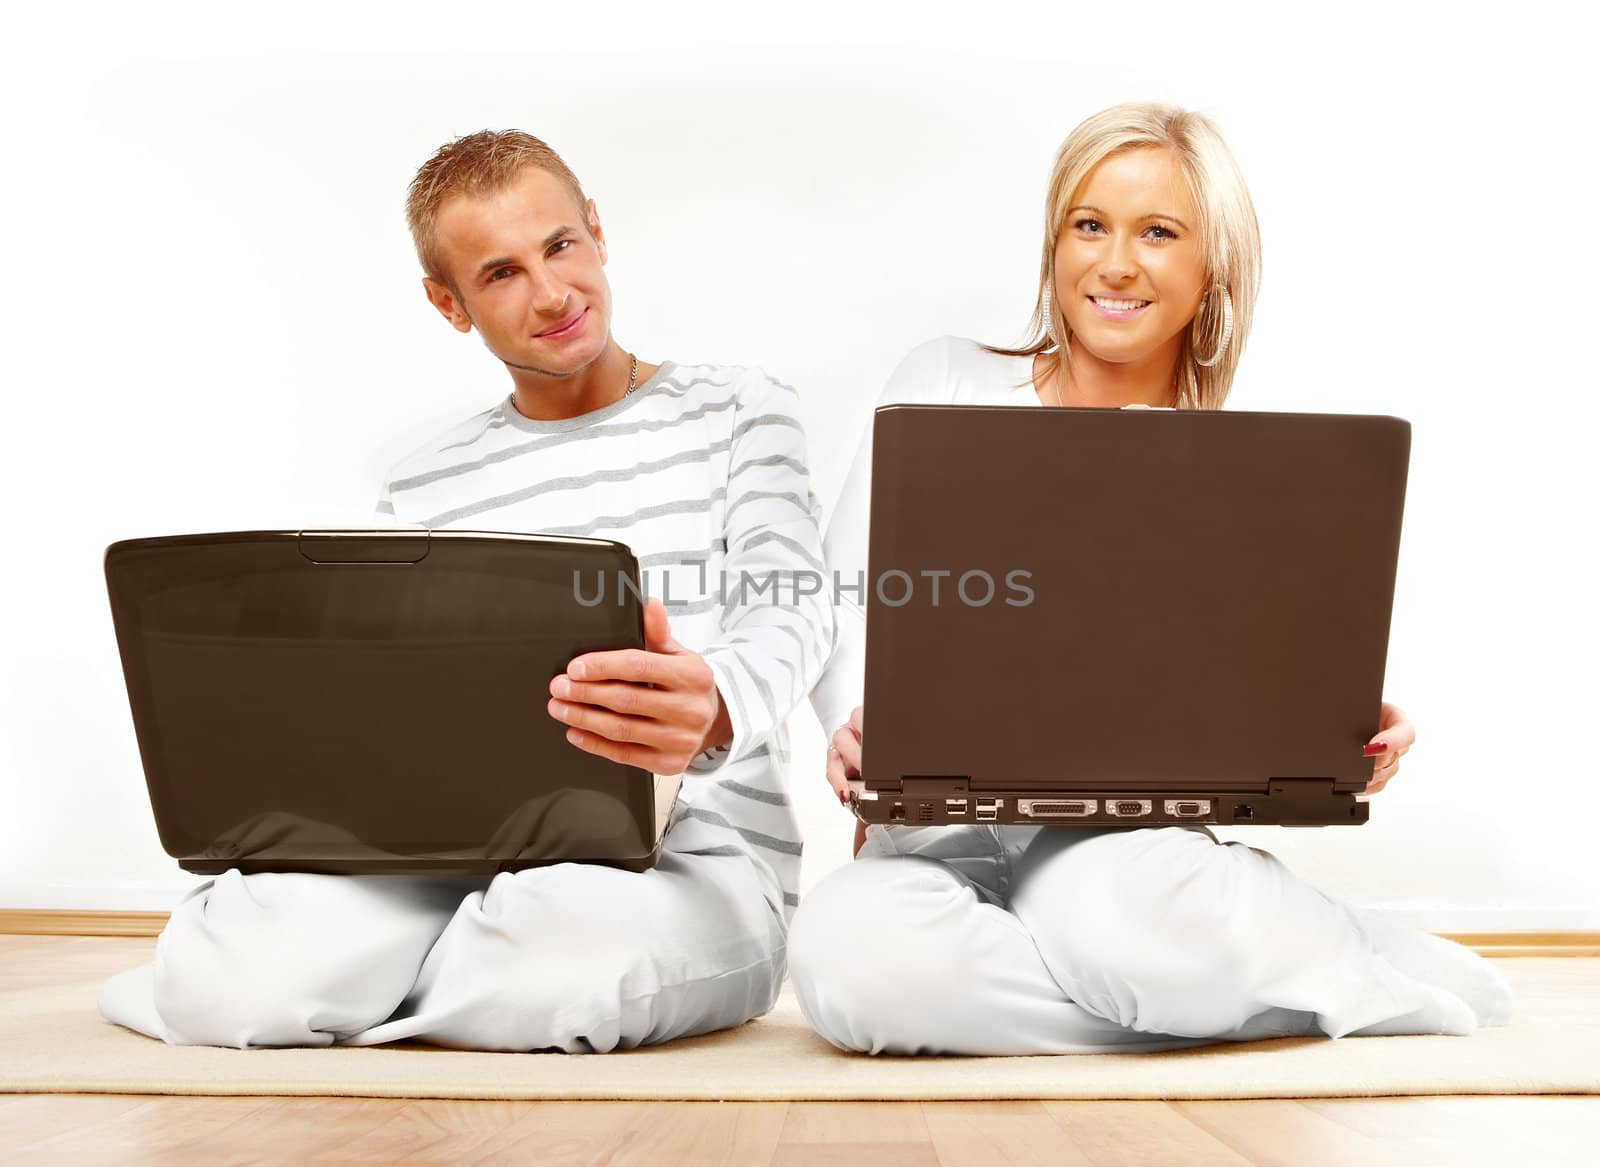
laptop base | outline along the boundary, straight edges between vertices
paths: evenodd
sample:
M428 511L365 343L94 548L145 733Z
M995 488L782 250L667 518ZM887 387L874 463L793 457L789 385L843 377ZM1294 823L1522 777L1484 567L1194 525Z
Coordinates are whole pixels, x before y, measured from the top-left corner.
M292 871L298 873L338 875L413 875L490 878L501 872L512 872L569 861L641 873L657 864L681 791L683 775L652 775L654 831L649 851L641 854L621 854L605 846L585 846L575 839L554 848L543 846L519 853L498 853L493 849L454 853L403 853L362 846L353 839L330 848L327 833L315 831L315 823L298 832L281 819L271 842L247 852L229 841L219 840L203 854L179 857L179 868L196 875L218 875L233 869L245 874Z
M333 859L328 860L298 859L179 860L179 868L192 874L212 876L236 869L244 874L292 871L296 873L337 875L380 875L435 876L440 878L477 877L488 879L501 872L513 872L564 862L575 862L636 872L648 870L658 861L662 843L658 840L654 849L646 855L627 858L551 858L539 860L494 860L417 857L397 857L391 860Z
M962 783L951 783L942 791L933 783L922 789L894 791L872 789L859 780L850 783L850 807L860 820L869 824L921 826L973 824L1127 827L1183 825L1269 825L1292 826L1360 825L1368 821L1369 805L1351 793L1337 792L1331 780L1274 780L1266 793L1125 790L1119 791L1052 791L1045 788L971 791Z

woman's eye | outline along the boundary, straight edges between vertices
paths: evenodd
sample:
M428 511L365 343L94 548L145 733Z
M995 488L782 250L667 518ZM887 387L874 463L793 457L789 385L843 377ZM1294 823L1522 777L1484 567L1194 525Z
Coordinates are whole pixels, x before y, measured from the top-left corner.
M1087 233L1098 233L1103 231L1103 227L1098 220L1085 218L1079 220L1075 223L1076 228Z
M1177 235L1170 230L1162 226L1152 226L1147 233L1157 239L1176 239Z

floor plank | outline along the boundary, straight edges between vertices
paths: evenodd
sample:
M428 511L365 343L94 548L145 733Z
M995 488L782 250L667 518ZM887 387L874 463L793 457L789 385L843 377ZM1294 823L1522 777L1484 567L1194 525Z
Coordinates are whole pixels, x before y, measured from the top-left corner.
M1302 1106L1298 1100L1269 1100L1187 1101L1169 1103L1174 1109L1248 1162L1263 1167L1347 1167L1357 1163L1365 1167L1400 1167L1409 1162L1403 1152L1385 1140L1375 1139Z
M1109 1101L1045 1101L1040 1106L1068 1135L1087 1161L1096 1165L1134 1163L1183 1167L1239 1167L1250 1162L1166 1102Z
M816 1102L803 1104L792 1104L782 1134L782 1144L901 1142L927 1142L929 1134L922 1104L917 1102Z
M1592 1163L1600 1158L1600 1096L1439 1096L1419 1098L1350 1099L1307 1099L1300 1105L1367 1137L1406 1149L1414 1162L1506 1163L1520 1161L1537 1164Z
M1006 1165L1060 1164L1064 1167L1092 1167L1094 1161L1077 1145L1073 1135L1054 1120L1041 1101L1018 1101L1002 1102L947 1102L922 1104L924 1118L935 1150L941 1163L991 1167Z
M1592 1163L1600 1134L1600 1096L1147 1102L733 1103L517 1102L402 1099L21 1095L0 1099L0 1159L7 1163L191 1163L245 1165L291 1160L327 1164L390 1161L443 1165L522 1161L557 1164L823 1164L1061 1164L1306 1165L1355 1163L1415 1167L1520 1162L1555 1165Z
M772 1167L941 1167L941 1160L930 1142L871 1140L855 1142L837 1142L825 1144L781 1144L771 1161Z

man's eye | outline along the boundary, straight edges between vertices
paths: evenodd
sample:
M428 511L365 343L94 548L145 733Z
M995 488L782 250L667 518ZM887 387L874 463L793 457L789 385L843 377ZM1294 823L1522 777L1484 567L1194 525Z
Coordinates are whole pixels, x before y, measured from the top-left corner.
M556 254L566 249L571 246L572 240L561 240L551 246L550 254Z
M509 277L512 273L512 269L508 268L500 268L491 273L489 277L490 282L497 281Z

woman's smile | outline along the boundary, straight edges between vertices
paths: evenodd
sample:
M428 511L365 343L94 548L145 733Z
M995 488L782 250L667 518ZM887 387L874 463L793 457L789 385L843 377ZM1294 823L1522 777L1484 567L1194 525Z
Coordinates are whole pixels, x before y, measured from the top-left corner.
M1138 318L1153 301L1143 299L1090 296L1089 301L1094 307L1098 315L1104 319L1115 321L1124 321Z

